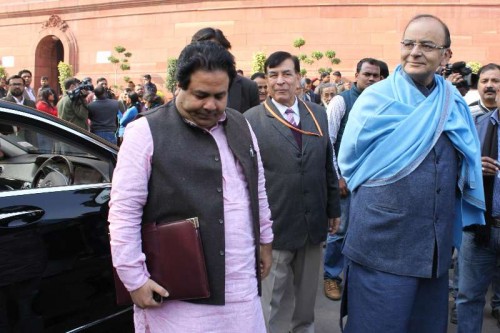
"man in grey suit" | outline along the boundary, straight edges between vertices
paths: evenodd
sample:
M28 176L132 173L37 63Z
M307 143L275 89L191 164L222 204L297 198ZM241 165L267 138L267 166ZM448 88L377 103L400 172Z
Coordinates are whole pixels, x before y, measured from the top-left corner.
M29 99L34 102L36 103L36 101L37 97L35 91L31 87L32 77L33 79L31 71L26 69L22 69L24 70L19 71L18 75L23 78L25 86L24 89L23 94L24 98Z
M23 93L24 93L24 87L25 85L24 80L21 76L17 75L11 75L7 80L8 90L9 88L8 95L4 99L4 100L15 103L21 105L30 106L28 107L36 108L35 102L30 99L26 98Z
M325 240L327 229L331 233L335 232L340 221L340 211L338 185L338 180L333 168L332 147L329 139L326 113L323 107L313 103L302 101L296 98L295 92L300 80L300 67L298 59L287 52L280 51L271 54L265 63L269 95L264 103L249 110L244 114L254 130L260 146L265 173L267 193L274 222L273 263L270 275L263 282L263 309L269 332L314 332L314 308L321 256L320 243ZM289 306L283 303L294 300L288 297L283 297L289 276L293 280L295 303ZM294 308L290 327L282 328L278 326L286 308Z

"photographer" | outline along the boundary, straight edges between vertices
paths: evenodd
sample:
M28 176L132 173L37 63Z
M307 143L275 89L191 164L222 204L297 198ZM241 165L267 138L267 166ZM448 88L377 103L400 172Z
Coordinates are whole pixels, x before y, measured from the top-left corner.
M459 91L462 96L465 96L469 90L471 85L471 78L472 70L467 66L465 62L461 61L460 62L456 62L452 64L448 64L443 68L442 75L455 86Z
M88 95L89 91L93 91L93 86L84 80L81 84L77 78L69 78L64 81L64 85L66 92L57 105L59 118L66 120L84 129L88 130L88 110L85 101L86 96Z

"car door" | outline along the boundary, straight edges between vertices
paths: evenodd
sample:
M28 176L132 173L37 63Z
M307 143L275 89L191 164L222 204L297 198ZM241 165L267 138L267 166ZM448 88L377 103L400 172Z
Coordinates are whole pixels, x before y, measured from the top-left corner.
M0 104L0 332L71 332L85 331L108 332L112 326L120 332L131 330L131 309L116 307L108 234L107 218L112 172L116 162L117 148L67 123L47 115L17 107Z

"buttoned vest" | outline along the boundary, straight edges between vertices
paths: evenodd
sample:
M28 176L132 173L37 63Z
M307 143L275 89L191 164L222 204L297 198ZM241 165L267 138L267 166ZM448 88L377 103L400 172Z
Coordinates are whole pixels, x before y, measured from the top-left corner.
M180 116L173 102L168 104L145 113L151 132L154 145L151 174L148 186L148 196L143 215L143 223L158 221L173 221L193 217L199 217L200 228L211 294L210 298L194 301L195 303L225 305L225 244L224 229L226 225L224 220L223 185L221 159L215 139L204 130L188 123ZM258 289L260 295L260 269L258 269L260 236L258 193L258 172L257 161L248 124L240 113L231 109L226 109L227 120L222 123L230 149L242 167L248 186L252 216ZM182 256L180 252L171 255Z
M355 83L350 90L344 91L339 95L344 99L345 107L346 105L345 113L341 121L338 132L336 137L336 141L334 147L334 152L338 159L338 154L344 131L348 120L349 114L355 102L361 93Z
M381 186L369 187L361 186L351 193L350 223L344 246L343 253L352 260L358 263L381 271L399 275L426 278L441 276L447 272L450 266L453 241L453 233L457 195L458 158L455 148L446 134L442 134L433 148L417 168L407 176L393 183Z
M499 160L498 151L498 125L491 122L491 111L485 114L480 116L476 119L476 127L481 144L481 156L488 156L495 160ZM486 208L486 212L485 217L487 225L492 225L493 221L492 212L494 181L495 176L487 175L483 175L483 180Z

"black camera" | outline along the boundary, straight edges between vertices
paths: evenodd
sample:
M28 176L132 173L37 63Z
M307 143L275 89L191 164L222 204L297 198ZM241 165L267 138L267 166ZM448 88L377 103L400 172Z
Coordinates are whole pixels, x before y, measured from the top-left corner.
M457 87L464 87L469 88L471 85L471 77L472 72L471 68L468 67L465 62L461 61L460 62L456 62L452 64L448 63L445 67L443 71L443 74L445 78L446 78L453 73L457 73L461 75L464 81L461 82L456 84Z
M111 88L106 88L105 91L105 93L108 99L116 99L116 96L114 92Z
M79 97L83 95L82 92L82 90L90 91L94 91L94 87L90 81L88 80L84 80L73 90L72 91L68 91L68 95L71 100L74 101L78 99Z

